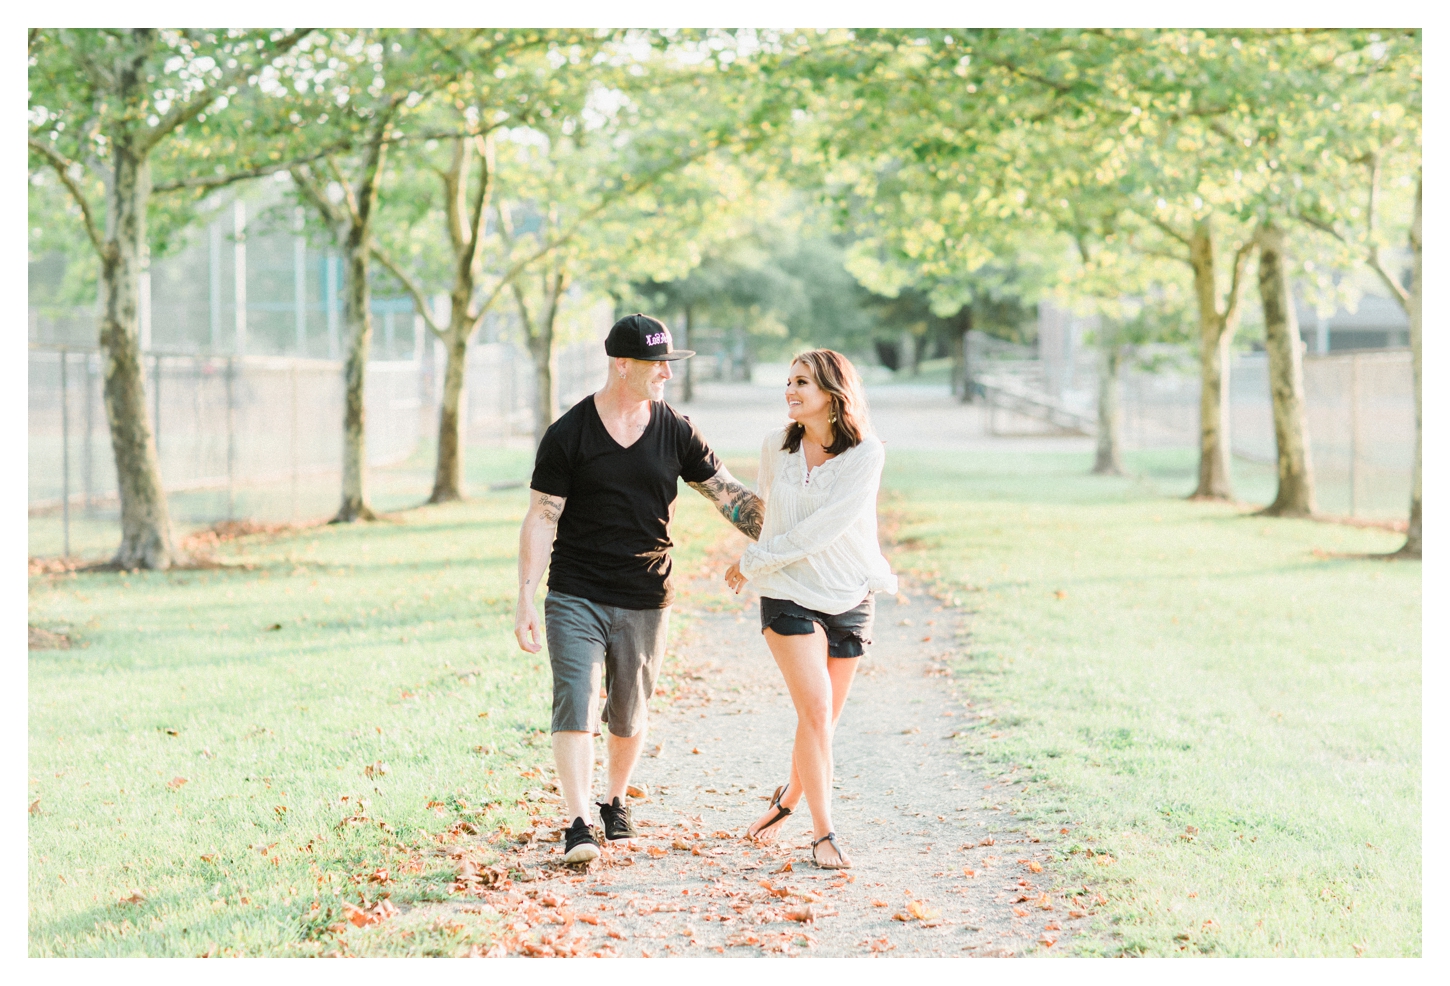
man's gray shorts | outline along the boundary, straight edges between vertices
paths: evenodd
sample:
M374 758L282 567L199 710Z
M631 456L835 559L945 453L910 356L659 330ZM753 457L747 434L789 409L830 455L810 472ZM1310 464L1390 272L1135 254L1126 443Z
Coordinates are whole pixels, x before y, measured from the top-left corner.
M602 715L611 735L629 738L640 733L647 721L646 702L652 694L664 656L669 609L637 610L599 604L577 596L550 591L544 605L545 630L553 677L553 709L551 731L595 732L601 719L600 694L601 672L607 694Z

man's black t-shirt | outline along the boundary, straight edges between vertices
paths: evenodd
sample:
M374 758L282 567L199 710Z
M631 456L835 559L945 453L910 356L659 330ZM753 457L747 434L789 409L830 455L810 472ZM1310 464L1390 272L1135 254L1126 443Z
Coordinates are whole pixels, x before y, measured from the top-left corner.
M663 401L651 403L651 418L641 438L625 449L607 431L590 394L548 427L540 443L530 487L541 493L566 498L553 547L548 585L552 591L579 596L600 604L633 609L660 609L672 602L669 524L672 519L678 479L700 483L714 476L722 465L691 421Z

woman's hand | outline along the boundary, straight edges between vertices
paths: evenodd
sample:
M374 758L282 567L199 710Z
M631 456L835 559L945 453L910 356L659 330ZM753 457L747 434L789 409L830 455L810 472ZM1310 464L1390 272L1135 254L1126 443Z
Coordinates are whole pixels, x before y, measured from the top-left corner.
M748 580L741 572L738 560L729 566L725 574L725 580L737 595Z

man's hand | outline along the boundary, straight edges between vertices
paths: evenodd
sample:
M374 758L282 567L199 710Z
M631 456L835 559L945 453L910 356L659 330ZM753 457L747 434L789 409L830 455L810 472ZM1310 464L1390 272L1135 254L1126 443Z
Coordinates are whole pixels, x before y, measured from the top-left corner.
M564 508L565 498L550 495L531 489L529 509L521 526L519 552L519 594L516 609L515 635L520 648L529 653L537 653L542 647L540 620L533 600L547 563L557 524Z
M542 646L541 629L539 615L533 601L520 598L516 610L515 636L521 649L529 653L538 653Z
M758 540L763 520L764 502L754 493L733 477L723 465L714 476L704 482L687 484L713 502L723 517L752 540Z
M738 560L729 566L725 574L725 580L737 595L747 582L747 578L741 572Z

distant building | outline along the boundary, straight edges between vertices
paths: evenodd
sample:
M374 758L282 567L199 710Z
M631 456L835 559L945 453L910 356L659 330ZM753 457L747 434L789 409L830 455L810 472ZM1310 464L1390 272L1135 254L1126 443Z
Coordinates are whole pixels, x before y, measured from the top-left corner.
M1360 300L1355 312L1350 312L1341 306L1328 318L1320 317L1313 308L1296 299L1296 311L1301 336L1309 353L1324 353L1338 351L1403 347L1408 346L1408 320L1402 308L1391 298L1366 294Z

